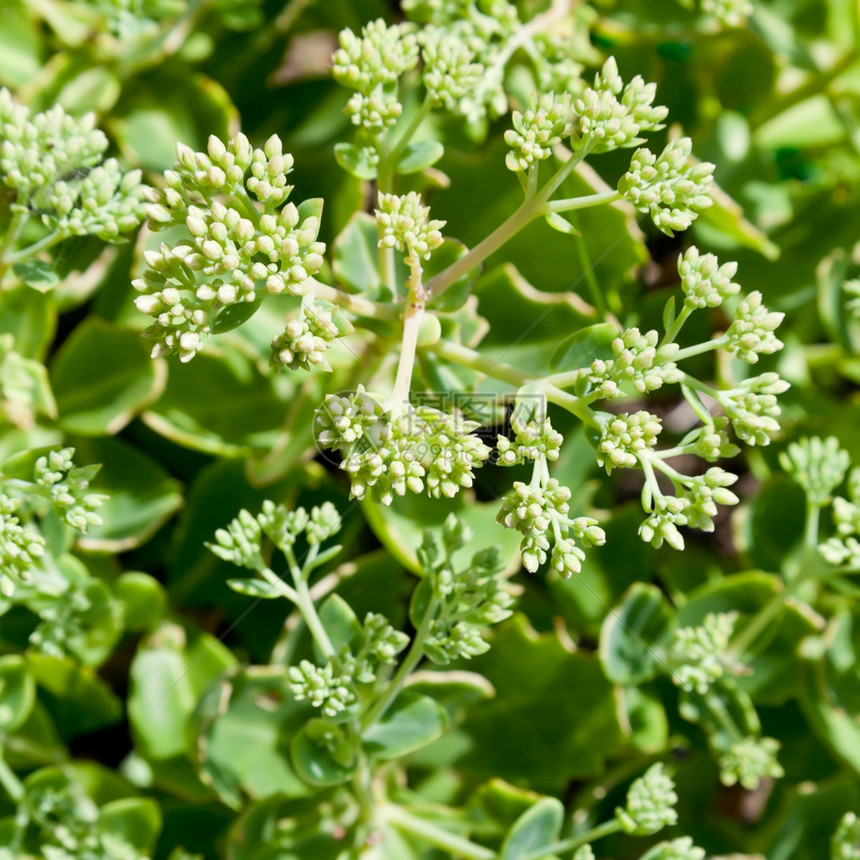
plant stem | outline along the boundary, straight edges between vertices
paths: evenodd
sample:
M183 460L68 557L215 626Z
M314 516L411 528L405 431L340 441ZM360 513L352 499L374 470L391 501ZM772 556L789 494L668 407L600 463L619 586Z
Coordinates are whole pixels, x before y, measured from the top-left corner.
M4 263L8 265L12 265L27 260L43 251L52 247L67 238L67 234L61 231L54 231L36 242L18 251L5 256Z
M430 631L439 604L435 596L428 604L420 625L411 644L410 649L383 693L366 713L362 720L362 726L365 730L372 725L383 716L396 698L408 677L414 670L424 656L424 644Z
M316 297L333 303L359 316L384 320L393 320L397 318L397 307L389 303L375 302L358 295L349 294L328 285L313 280L313 289Z
M385 819L398 828L423 839L430 844L457 857L467 860L496 860L497 852L455 834L450 833L431 822L412 814L400 806L391 804L385 807L383 812Z
M601 838L615 833L622 829L620 822L615 818L593 828L582 835L561 840L543 849L526 855L521 860L537 860L552 855L574 850L584 844L594 842Z
M595 274L594 267L586 242L580 232L573 236L574 244L584 277L600 319L605 321L609 313L609 309ZM574 216L573 224L578 230L579 224L578 217Z
M400 354L394 387L388 405L393 417L399 415L408 404L417 347L420 324L425 310L425 294L422 284L422 271L420 263L412 253L411 258L411 276L409 280L409 296L405 310Z
M728 343L728 337L725 335L681 350L672 358L676 362L714 350Z
M298 597L297 592L269 568L265 567L260 570L261 576L282 596L288 599L295 604L298 605Z
M676 318L673 324L665 333L659 345L662 346L674 342L681 329L691 314L693 309L685 303Z
M428 94L403 132L389 154L389 162L392 166L392 170L396 170L397 161L424 120L429 114L433 108L432 100Z
M549 211L558 213L582 209L613 202L622 199L622 195L617 190L609 190L579 197L554 200L550 201L546 204Z
M23 799L25 792L24 785L0 754L0 783L14 802L18 803Z
M462 257L431 279L425 286L429 295L438 296L471 270L475 268L506 243L529 223L544 212L544 204L536 202L539 198L526 198L513 214L483 240Z

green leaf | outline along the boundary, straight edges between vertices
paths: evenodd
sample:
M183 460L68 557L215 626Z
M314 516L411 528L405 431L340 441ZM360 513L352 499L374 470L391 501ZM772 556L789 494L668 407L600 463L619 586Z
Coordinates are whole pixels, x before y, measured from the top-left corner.
M154 430L177 444L207 453L229 456L245 455L257 450L269 450L277 437L294 383L286 377L275 379L263 376L258 368L237 352L227 348L223 357L202 353L187 364L175 364L171 366L167 384L162 395L142 416L143 421Z
M222 334L237 328L251 318L259 309L267 295L263 283L258 282L255 294L255 300L251 302L242 302L226 306L219 311L212 325L213 334Z
M344 646L354 653L360 647L363 636L362 627L355 613L347 602L340 595L332 594L325 601L319 609L319 617L335 650L340 653ZM318 653L318 657L322 658L322 654Z
M655 754L664 750L668 742L669 733L666 709L657 695L647 687L628 686L617 689L617 705L619 712L619 722L630 743L635 749L647 754Z
M320 787L340 785L351 779L356 767L355 762L344 764L350 759L349 750L331 749L327 739L329 732L339 732L339 727L321 719L312 719L300 729L294 737L290 746L292 764L300 778L309 785ZM340 746L345 746L344 742L334 741Z
M125 628L131 632L139 632L153 628L161 621L165 614L167 606L167 596L162 585L153 577L145 573L131 571L120 575L114 585L114 592L124 606Z
M496 698L473 704L461 726L472 743L458 765L464 772L482 778L498 777L524 786L539 785L545 790L562 789L573 778L583 778L601 773L608 756L613 755L622 736L617 716L613 688L605 678L600 663L594 656L581 652L570 653L555 634L537 635L522 615L517 615L494 633L491 650L471 661L470 668L483 674L496 689Z
M259 599L276 599L281 597L278 591L268 583L264 581L256 579L229 579L226 584L234 591L243 595Z
M551 360L552 371L565 372L588 367L597 359L606 360L614 355L610 344L619 336L618 326L611 323L599 323L581 329L560 343L553 353Z
M191 627L165 622L142 641L131 665L127 710L136 747L145 757L157 760L187 753L190 749L190 741L186 733L188 722L202 692L222 671L235 663L235 658L226 646L212 636Z
M24 357L41 361L53 338L56 329L57 313L52 297L20 285L19 287L0 291L0 333L10 333L14 335L14 350Z
M635 685L650 680L665 668L660 658L664 640L669 630L672 614L671 608L661 591L654 586L638 582L629 589L619 605L609 612L602 626L600 641L600 656L607 678L614 683L624 685Z
M162 820L160 808L156 801L148 798L127 798L113 801L103 806L100 811L98 825L101 832L120 838L129 845L147 854L151 853L161 830Z
M7 733L14 731L23 725L31 714L35 701L35 683L28 671L24 659L18 655L8 655L0 658L0 731Z
M243 806L243 792L252 798L260 799L277 794L300 798L308 793L308 785L298 777L284 751L290 732L296 729L308 708L290 696L285 667L250 667L223 677L204 693L195 715L198 739L195 748L201 777L216 790L220 798L235 810Z
M351 291L360 292L377 287L381 281L378 266L378 242L379 236L375 220L371 215L363 211L354 213L346 225L334 240L332 268L337 281Z
M371 755L383 761L402 757L418 750L440 737L448 728L448 715L444 708L432 698L409 691L400 693L390 708L380 720L365 731L362 738L364 748Z
M197 151L205 151L209 134L213 134L226 141L238 125L237 111L226 91L213 79L195 72L176 74L176 67L166 64L139 78L136 87L124 89L121 99L105 122L117 139L125 157L151 171L160 171L173 167L175 141L182 141Z
M68 739L77 735L93 731L118 722L122 715L122 703L107 683L100 678L92 668L80 665L70 657L58 658L30 653L27 657L28 668L40 690L39 695L52 717L63 739Z
M13 272L25 284L44 293L51 289L59 283L59 278L53 264L37 259L31 259L13 265Z
M79 545L87 550L116 553L133 549L148 541L183 504L182 487L160 463L126 442L115 438L81 438L69 440L76 450L76 461L80 463L101 463L95 486L96 490L109 496L98 511L104 522L100 525L90 527L87 534L79 539Z
M539 856L541 849L548 848L558 839L564 819L564 808L560 801L551 797L544 797L527 810L515 823L504 840L499 855L499 860L524 860L535 855Z
M442 295L437 298L430 295L430 306L437 310L449 312L454 311L462 307L471 293L472 288L481 270L480 265L473 268L450 285ZM425 282L446 269L467 254L468 250L464 244L454 239L445 239L440 247L433 251L429 260L425 265Z
M43 48L39 25L30 12L28 5L24 0L5 0L3 12L3 25L0 29L0 85L8 86L14 91L34 78L42 65Z
M152 361L138 332L120 328L96 318L89 318L78 326L64 343L51 365L51 380L60 416L60 424L66 431L88 436L113 435L123 428L148 404L157 398L164 385L163 365Z
M404 175L421 171L433 165L444 155L445 149L441 142L430 140L424 140L411 143L405 147L396 164L395 172Z
M360 179L369 180L375 179L377 175L377 167L368 158L364 149L353 144L341 142L334 145L334 154L338 164L350 174Z
M582 235L580 231L571 223L558 213L554 212L550 212L545 217L546 223L553 229L559 232L573 236L578 237Z
M27 720L11 734L7 735L4 744L4 758L13 769L28 770L68 758L68 753L61 741L49 713L43 704L36 700Z

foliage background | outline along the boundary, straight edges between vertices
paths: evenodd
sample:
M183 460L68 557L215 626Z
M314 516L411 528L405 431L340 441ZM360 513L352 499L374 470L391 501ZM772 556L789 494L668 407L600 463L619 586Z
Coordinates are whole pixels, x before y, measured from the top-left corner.
M787 315L782 356L770 361L794 386L784 398L784 439L767 449L748 449L741 487L745 504L712 535L690 539L685 553L652 549L636 538L637 486L599 476L585 439L573 431L557 475L603 512L609 543L573 581L519 576L521 615L496 632L491 651L468 666L493 682L498 697L476 705L454 732L411 762L412 784L429 799L463 798L486 778L560 795L575 808L614 808L620 787L644 763L673 750L684 829L712 854L744 853L774 860L822 859L841 813L860 806L856 586L792 608L756 670L752 691L766 733L781 740L786 778L755 792L721 787L699 729L679 718L672 684L660 680L625 690L607 681L596 652L602 623L634 582L653 582L695 620L711 605L758 606L775 590L775 574L797 562L804 518L803 492L781 472L777 459L787 440L807 434L834 435L860 463L858 324L845 309L843 283L860 272L856 225L860 220L860 80L857 9L851 0L760 0L747 27L712 33L673 0L598 0L580 11L591 36L578 49L591 67L613 52L626 78L637 72L658 83L660 97L702 158L716 162L718 182L730 198L700 219L689 234L669 239L610 210L581 214L582 245L537 222L489 262L475 289L479 312L491 325L481 350L525 369L537 369L549 343L583 322L576 301L562 300L545 316L552 294L588 294L591 277L629 323L655 324L672 289L675 256L690 241L740 262L740 282ZM275 721L255 725L251 692L214 737L196 701L222 671L230 669L237 690L265 690L266 681L239 667L268 662L288 612L278 601L253 606L225 585L233 570L202 547L242 506L256 511L265 497L307 506L332 498L346 514L342 594L358 613L381 611L403 624L419 529L459 507L485 543L506 543L492 505L401 500L388 511L348 502L346 485L312 447L311 414L324 392L347 386L362 369L343 361L333 379L270 373L266 330L278 327L270 310L188 365L149 359L129 282L148 239L112 248L81 242L62 249L69 272L52 290L20 289L0 293L0 332L11 332L20 354L46 364L57 409L33 428L5 430L0 453L60 442L76 447L79 461L104 463L96 487L109 495L103 525L78 542L74 556L127 607L109 656L82 662L27 653L27 668L38 683L38 704L27 724L9 737L7 759L21 773L72 759L103 801L141 793L157 800L164 821L154 856L165 857L178 845L206 856L269 857L247 835L292 787L281 760L285 732ZM153 173L171 166L176 140L202 150L210 133L226 138L240 128L256 143L277 132L294 156L297 198L325 197L322 238L333 245L343 273L361 279L352 214L369 206L369 186L339 169L331 147L348 134L344 91L325 73L336 31L398 12L383 0L196 4L190 35L142 58L110 54L89 23L99 4L4 0L0 13L0 82L36 110L60 101L73 114L94 109L122 159ZM448 148L432 174L417 180L449 234L472 246L517 206L522 191L504 166L504 116L478 141L454 125L438 128ZM18 606L0 619L0 648L13 654L26 651L34 615ZM226 768L237 799L233 807L211 787L217 769ZM614 857L634 857L640 849L618 837L604 849ZM610 182L624 166L620 153L595 163ZM491 476L477 491L478 502L490 502L504 484ZM839 651L801 647L802 640L822 636ZM238 830L238 806L253 810Z

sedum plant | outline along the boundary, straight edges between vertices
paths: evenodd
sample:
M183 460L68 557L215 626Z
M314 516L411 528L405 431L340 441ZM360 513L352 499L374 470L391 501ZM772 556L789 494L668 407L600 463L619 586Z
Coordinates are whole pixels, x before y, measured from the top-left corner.
M854 857L857 849L856 583L860 554L860 474L852 431L831 404L853 398L857 257L830 249L813 288L783 267L762 228L819 191L779 185L761 163L788 158L767 116L749 134L756 153L741 152L747 104L761 98L752 60L749 94L719 65L746 48L786 71L768 111L781 120L820 88L850 135L852 52L819 69L844 22L828 3L829 36L786 53L776 11L746 2L612 3L404 0L395 11L382 3L88 2L13 4L7 18L39 74L0 63L0 476L0 858L189 858L703 860L707 856ZM818 181L849 196L855 182L832 141L810 154ZM720 178L763 216L756 227L715 180ZM708 72L687 76L674 67L693 49ZM820 322L794 313L816 292Z

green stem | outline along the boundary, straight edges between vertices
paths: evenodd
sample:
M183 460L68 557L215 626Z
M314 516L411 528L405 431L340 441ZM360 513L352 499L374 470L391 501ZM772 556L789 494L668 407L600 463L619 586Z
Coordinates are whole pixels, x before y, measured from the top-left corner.
M431 111L433 106L432 100L428 94L418 109L392 149L389 155L389 162L392 166L392 170L396 170L396 166L400 156L407 146L415 133Z
M397 316L397 307L391 304L372 301L361 296L346 293L338 289L313 280L313 288L315 297L328 301L359 316L383 320L395 320Z
M259 571L262 577L282 596L288 599L298 606L298 596L296 591L278 576L271 569L266 567Z
M547 204L549 211L558 213L572 211L582 209L613 202L622 199L622 195L616 190L603 191L588 195L572 198L567 198L549 201Z
M672 358L676 362L714 350L728 343L728 337L725 335L681 350Z
M594 266L585 240L579 231L574 237L574 243L580 265L594 305L601 319L605 321L610 312L594 270ZM573 226L578 229L580 221L574 215Z
M406 811L402 806L390 805L384 808L384 817L397 828L421 838L435 847L447 852L453 856L467 860L496 860L497 856L496 852L462 837L444 830L435 824Z
M394 387L388 403L393 418L399 415L408 404L417 347L419 330L425 307L425 295L421 281L422 273L420 264L412 253L411 276L409 282L409 296L404 317L401 347Z
M62 231L54 231L36 242L16 252L5 255L4 263L8 265L12 265L26 260L54 246L68 237L66 233Z
M23 798L25 794L24 785L0 754L0 783L10 797L15 803L19 803Z
M561 840L541 850L527 854L521 860L540 860L551 855L557 855L568 851L572 851L587 843L592 843L603 837L619 832L622 828L621 824L616 818L595 827L582 835Z
M685 303L676 318L673 324L665 333L659 345L661 347L667 344L674 342L677 336L693 311L694 310Z
M788 599L806 582L817 576L818 570L814 563L817 550L819 531L820 507L807 502L807 514L804 535L804 548L799 571L783 588L760 609L734 639L729 650L731 655L739 659L748 652L757 639L778 615Z
M381 718L387 711L396 698L408 677L414 670L420 662L424 655L424 644L429 634L439 603L435 596L428 604L421 622L410 647L409 651L383 693L365 714L362 720L362 726L365 730Z
M733 741L738 742L743 740L743 735L733 720L725 705L724 700L712 690L706 694L706 701L712 712L716 717L719 723Z
M525 199L515 212L483 240L466 254L434 277L427 283L426 288L429 295L438 296L470 271L475 268L504 245L528 224L544 213L544 204L536 202L538 198Z

